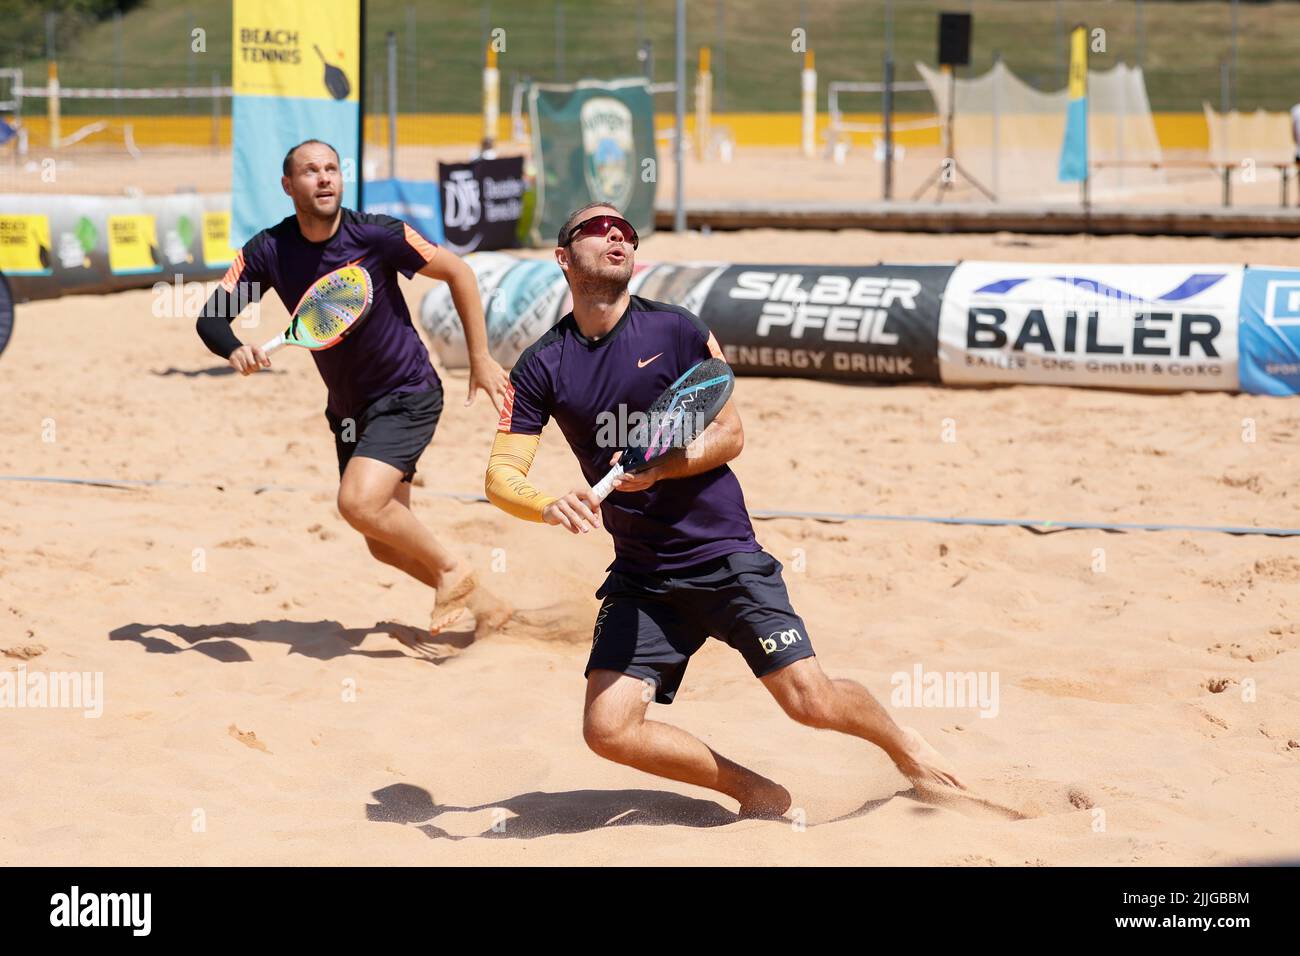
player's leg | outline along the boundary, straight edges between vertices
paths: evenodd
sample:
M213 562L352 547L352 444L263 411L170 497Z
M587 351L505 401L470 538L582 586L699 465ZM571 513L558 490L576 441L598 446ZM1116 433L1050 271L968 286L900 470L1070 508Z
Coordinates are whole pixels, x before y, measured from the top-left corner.
M393 464L354 454L347 463L340 483L337 505L343 518L366 538L374 554L374 544L383 549L376 557L396 566L395 559L403 558L415 568L424 567L427 577L407 571L434 587L439 587L446 577L456 573L459 565L452 554L439 543L431 531L413 515L409 507L409 489L404 503L398 496L403 483L403 472Z
M346 433L341 422L327 415L334 433L341 472L339 508L346 521L366 537L374 556L405 571L437 589L437 605L431 617L430 631L436 633L451 625L467 608L475 614L478 630L501 626L510 616L510 607L480 586L468 564L457 559L409 509L409 485L419 459L431 440L442 410L442 391L437 388L428 391L387 395L366 408L354 435Z
M788 715L809 727L835 730L865 739L885 750L902 773L917 784L953 787L964 787L938 753L914 731L899 727L869 692L855 681L828 679L817 662L804 623L791 606L779 561L767 552L733 554L709 577L707 590L693 591L684 598L697 602L712 631L741 652L755 676L759 677Z
M717 790L737 799L745 815L779 815L789 808L790 795L783 787L719 755L689 733L665 723L644 719L650 700L671 705L691 656L708 638L704 630L674 606L672 582L657 576L612 572L595 595L603 600L594 625L592 649L585 672L588 681L584 715L584 738L594 752L610 760L660 776Z
M419 559L412 557L377 539L367 536L365 540L371 555L378 560L402 571L433 588L438 587L439 577ZM399 482L393 499L409 511L411 483L407 482Z
M510 607L480 586L471 568L441 545L431 531L409 509L409 490L402 492L402 472L393 465L357 453L348 460L340 485L338 507L345 520L365 537L373 555L377 544L383 550L375 556L402 569L436 589L436 606L431 616L430 631L435 634L449 627L467 610L475 615L477 631L493 630L510 618ZM417 573L422 566L427 574Z
M653 694L647 691L647 680L632 675L598 668L589 672L583 722L584 739L593 752L609 760L665 778L719 791L738 801L742 816L781 816L791 805L790 793L782 786L720 755L689 733L669 724L646 719L645 714Z
M816 658L810 657L794 661L774 672L763 675L761 680L786 713L793 719L809 727L836 731L859 737L883 749L905 777L917 784L966 788L940 754L913 729L900 727L867 689L853 680L829 678L822 670Z

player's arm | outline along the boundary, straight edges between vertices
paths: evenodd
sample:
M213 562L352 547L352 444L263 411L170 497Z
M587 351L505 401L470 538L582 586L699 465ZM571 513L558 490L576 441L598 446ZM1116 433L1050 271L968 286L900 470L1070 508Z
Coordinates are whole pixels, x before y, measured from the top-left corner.
M258 302L261 297L262 286L261 275L248 263L253 254L251 244L240 251L200 313L196 321L196 332L210 351L227 361L236 370L245 376L261 368L270 368L271 362L258 346L243 344L232 330L231 324L247 305Z
M588 487L576 489L561 497L544 494L527 481L527 477L540 442L540 435L514 434L499 431L495 438L486 474L485 494L492 503L513 516L526 520L564 526L573 533L588 532L598 526L599 505Z
M499 413L501 409L509 379L507 372L489 355L484 313L475 273L463 259L443 247L434 247L434 254L418 272L423 275L448 283L456 310L463 327L470 364L469 384L466 405L472 404L476 388L482 388L489 396Z
M614 489L619 491L634 492L645 490L660 480L688 477L709 471L729 462L741 453L744 443L743 426L734 401L729 399L713 421L684 450L682 454L673 456L663 462L640 473L622 475L615 480ZM620 453L615 453L610 462L612 466L617 460Z
M494 505L521 519L562 526L574 533L592 531L598 523L599 502L585 484L561 497L544 494L528 482L528 474L534 459L542 430L549 419L552 393L547 372L527 352L511 372L485 479L485 494Z

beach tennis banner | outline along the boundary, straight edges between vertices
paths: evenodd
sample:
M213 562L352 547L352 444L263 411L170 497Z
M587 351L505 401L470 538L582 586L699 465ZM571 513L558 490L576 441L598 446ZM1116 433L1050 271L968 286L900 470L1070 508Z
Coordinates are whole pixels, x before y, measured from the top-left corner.
M1284 396L1300 393L1300 270L1248 267L1245 272L1240 309L1240 383L1242 390L1250 393Z
M432 180L383 179L366 181L364 212L383 214L404 220L426 238L438 244L445 244L441 206L437 182Z
M280 186L282 158L292 146L312 137L328 142L338 151L344 180L344 204L362 208L360 171L361 0L235 0L233 7L233 197L231 242L239 247L260 230L293 213L293 205Z
M994 262L963 262L954 270L943 294L939 333L940 376L945 383L1026 383L1166 390L1238 390L1238 314L1245 267L1238 265L1097 265Z
M552 244L570 211L592 202L607 202L620 210L643 238L653 232L655 191L657 177L653 96L644 77L614 80L587 80L574 84L530 84L527 95L531 122L532 153L536 167L536 204L530 233L532 245Z
M861 267L729 265L713 278L697 312L721 342L725 356L737 373L798 376L861 381L939 381L936 359L940 302L954 267L887 265Z

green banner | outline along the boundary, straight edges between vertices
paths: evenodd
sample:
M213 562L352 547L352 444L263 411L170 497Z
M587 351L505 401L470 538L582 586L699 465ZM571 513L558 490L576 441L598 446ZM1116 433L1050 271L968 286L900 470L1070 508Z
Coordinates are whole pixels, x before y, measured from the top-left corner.
M536 172L536 208L529 237L533 245L552 245L569 212L591 202L606 202L620 210L643 237L653 232L657 165L655 146L653 98L645 78L589 80L570 85L531 84L528 94Z

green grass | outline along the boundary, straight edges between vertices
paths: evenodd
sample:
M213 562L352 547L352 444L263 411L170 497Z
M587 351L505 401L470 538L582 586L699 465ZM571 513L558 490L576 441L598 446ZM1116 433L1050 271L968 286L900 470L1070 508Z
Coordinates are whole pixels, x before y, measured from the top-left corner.
M546 0L427 0L417 5L401 0L369 0L367 5L368 111L379 111L386 31L396 31L399 51L399 108L405 112L477 112L484 26L505 29L506 50L501 56L504 109L514 80L526 76L548 80L641 73L635 50L643 37L653 41L656 81L672 80L674 0L563 0L563 56L557 53L557 1ZM983 72L999 52L1015 72L1039 88L1060 88L1065 74L1065 33L1077 21L1105 30L1106 51L1091 58L1094 67L1136 61L1140 45L1153 110L1199 110L1202 100L1220 104L1220 64L1230 58L1231 9L1227 1L1144 2L1144 28L1139 31L1136 0L909 0L895 0L894 45L899 79L914 77L913 61L934 62L939 9L975 10L972 72ZM879 79L885 47L885 0L697 0L689 0L688 67L693 73L698 45L713 45L717 110L797 111L801 54L791 51L791 33L805 7L822 90L829 79ZM120 30L111 20L83 27L63 42L60 65L64 85L125 86L208 84L215 73L222 84L230 82L231 0L155 0L124 16ZM1295 64L1300 2L1240 4L1236 96L1237 108L1286 109L1300 98L1300 73ZM22 64L36 82L44 77L43 51L9 47L0 37L0 65ZM190 52L190 31L195 25L206 29L206 53ZM99 111L104 104L65 101L65 113ZM928 98L898 105L924 108Z

